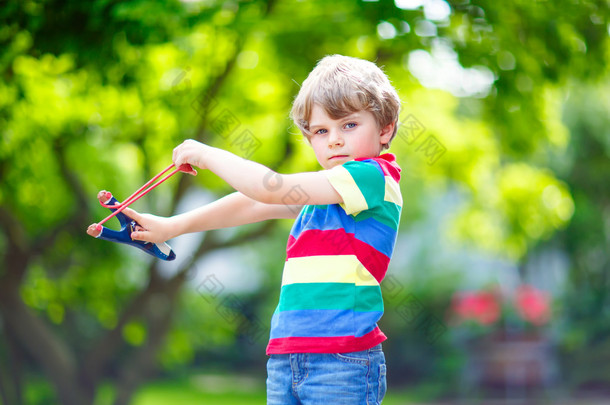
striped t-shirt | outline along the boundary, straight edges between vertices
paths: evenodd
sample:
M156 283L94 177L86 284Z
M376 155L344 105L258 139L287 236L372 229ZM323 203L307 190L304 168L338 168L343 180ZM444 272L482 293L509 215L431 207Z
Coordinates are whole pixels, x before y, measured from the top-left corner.
M336 353L366 350L387 339L376 324L384 312L380 284L386 273L395 244L402 204L402 199L399 187L400 169L393 154L384 154L376 158L357 159L327 171L329 181L343 199L343 204L323 205L306 205L296 220L289 237L279 302L271 321L270 341L267 347L267 354L304 353Z

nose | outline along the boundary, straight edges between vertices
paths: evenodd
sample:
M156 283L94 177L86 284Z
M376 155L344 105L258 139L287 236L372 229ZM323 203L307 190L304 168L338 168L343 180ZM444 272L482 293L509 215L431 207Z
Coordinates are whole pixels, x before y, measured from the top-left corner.
M332 148L338 146L343 146L344 143L343 138L339 132L339 131L334 130L330 130L329 133L327 140L328 138L328 144L329 148Z

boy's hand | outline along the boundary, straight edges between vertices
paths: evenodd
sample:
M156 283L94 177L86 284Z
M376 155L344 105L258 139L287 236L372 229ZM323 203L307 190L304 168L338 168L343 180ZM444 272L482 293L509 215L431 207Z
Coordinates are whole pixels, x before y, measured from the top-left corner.
M189 164L206 170L205 157L211 148L209 146L191 139L185 141L174 149L172 160L176 167L179 167L183 164Z
M140 214L129 208L125 208L123 213L134 220L140 225L131 235L131 240L138 240L155 243L162 243L173 237L171 232L172 228L171 221L167 218L157 216L149 214Z

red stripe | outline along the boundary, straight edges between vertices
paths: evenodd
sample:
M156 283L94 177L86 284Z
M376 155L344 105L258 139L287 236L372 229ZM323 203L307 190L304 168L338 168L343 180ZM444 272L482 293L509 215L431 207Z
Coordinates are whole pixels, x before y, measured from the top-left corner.
M287 254L286 258L337 255L355 255L359 261L374 277L380 284L383 279L389 264L390 258L364 242L359 240L352 233L346 233L344 229L338 229L336 230L308 230L301 232L298 240L290 235L288 241Z
M343 353L367 350L379 344L387 339L377 326L374 330L361 337L348 336L334 337L292 337L272 339L270 340L266 351L267 355L274 354L305 353Z
M299 236L298 240L291 235L289 236L287 250L287 258L296 257L327 255L340 255L353 254L356 249L354 234L349 234L342 228L338 229L330 230L311 229L302 231Z
M368 160L372 160L378 163L385 175L389 175L398 183L400 179L400 174L401 168L397 164L395 155L390 153L386 153L376 158L362 158L356 159L357 161Z
M397 182L401 181L400 180L400 168L398 168L395 164L395 163L382 159L376 159L377 163L379 163L381 167L385 174L390 176Z

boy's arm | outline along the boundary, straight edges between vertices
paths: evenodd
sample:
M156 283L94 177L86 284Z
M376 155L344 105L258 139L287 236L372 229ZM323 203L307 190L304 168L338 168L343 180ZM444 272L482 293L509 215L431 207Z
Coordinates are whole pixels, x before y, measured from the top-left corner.
M262 203L248 197L241 193L236 192L205 205L187 212L170 217L160 217L148 214L140 214L129 208L124 209L124 213L135 220L143 229L136 231L131 234L132 239L156 243L163 242L183 234L237 226L271 219L290 218L296 218L301 207L293 205L279 205Z
M187 140L174 149L173 160L176 166L186 163L211 171L218 175L235 189L254 200L269 204L320 205L342 203L343 199L331 184L326 175L323 171L291 174L279 174L264 166L255 162L247 160L224 150L216 148L191 140Z

